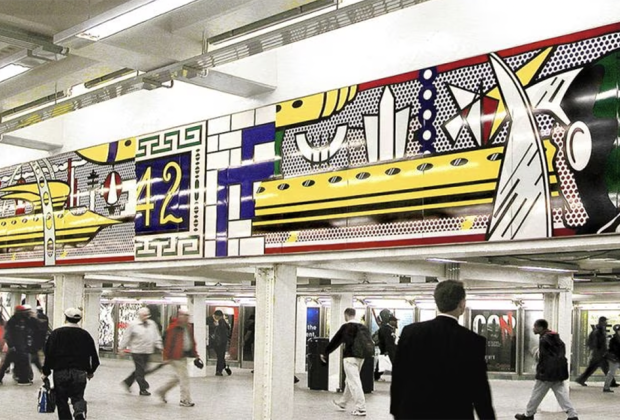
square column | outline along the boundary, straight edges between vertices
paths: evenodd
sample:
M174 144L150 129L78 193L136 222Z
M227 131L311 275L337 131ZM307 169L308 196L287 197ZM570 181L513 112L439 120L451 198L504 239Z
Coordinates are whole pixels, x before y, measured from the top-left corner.
M560 276L558 279L558 288L565 291L544 294L544 301L543 316L548 321L550 329L558 332L566 347L566 355L569 365L568 369L570 373L570 367L572 343L572 330L571 326L572 318L572 301L573 281L571 276ZM556 400L553 392L549 392L543 400L540 406L540 411L553 412L561 412L562 410ZM570 379L564 382L564 386L569 390Z
M194 336L196 340L196 349L201 359L206 362L207 358L206 349L207 336L206 317L206 305L204 295L198 295L192 294L187 296L188 304L188 308L190 315L190 322L193 323L194 332ZM188 359L190 377L207 377L207 368L199 369L193 364L193 359Z
M295 319L296 289L297 283L295 267L280 265L257 268L255 273L256 283L255 357L254 364L253 419L276 420L288 420L293 418L293 405L294 395L293 382L295 362Z
M100 315L100 305L101 291L91 291L86 288L87 292L84 295L84 304L82 324L83 329L89 332L94 341L98 353L99 351L99 337Z
M25 303L26 305L30 305L33 310L36 310L37 306L37 295L32 293L28 294L25 294Z
M82 275L55 275L54 278L55 287L54 292L54 314L52 319L50 319L53 328L57 328L63 325L65 320L64 312L68 307L84 308L84 279Z
M7 304L7 309L12 316L15 312L15 308L17 305L21 305L22 293L20 292L16 292L14 293L9 293L9 301Z
M346 294L332 295L331 298L330 331L330 341L345 321L344 310L350 307L353 307L353 293L344 293ZM328 386L328 390L334 392L340 389L341 379L342 351L339 349L330 354L329 359ZM359 318L356 313L356 318L359 319Z
M306 334L307 330L307 307L305 298L301 297L297 297L297 304L296 330L295 349L295 372L303 373L306 369L306 350L307 338Z

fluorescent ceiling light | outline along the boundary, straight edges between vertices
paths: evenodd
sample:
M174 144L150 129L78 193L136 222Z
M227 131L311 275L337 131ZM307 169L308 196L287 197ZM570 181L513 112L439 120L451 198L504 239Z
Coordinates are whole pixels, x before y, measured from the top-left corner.
M111 19L103 23L88 29L76 35L78 37L94 41L102 39L121 31L146 21L190 3L197 0L154 0L149 3L145 4Z
M0 82L4 81L20 74L29 70L29 68L21 65L15 64L10 64L1 68L0 69Z

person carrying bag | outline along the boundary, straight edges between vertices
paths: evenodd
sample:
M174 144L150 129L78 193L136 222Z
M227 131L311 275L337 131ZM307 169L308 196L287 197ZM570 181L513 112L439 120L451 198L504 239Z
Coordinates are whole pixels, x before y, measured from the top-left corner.
M50 383L49 379L45 378L42 385L39 390L38 395L38 402L37 407L39 413L53 413L56 408L56 401L55 392Z

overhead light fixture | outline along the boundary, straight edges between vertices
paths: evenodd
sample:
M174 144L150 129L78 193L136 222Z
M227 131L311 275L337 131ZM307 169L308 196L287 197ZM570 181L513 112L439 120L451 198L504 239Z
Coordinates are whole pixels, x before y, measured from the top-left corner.
M299 18L303 19L316 12L320 12L325 13L325 9L329 8L331 10L338 7L338 0L316 0L316 1L301 5L277 14L225 32L208 38L208 43L215 45L241 37L252 33L256 33L268 28L273 29L272 27Z
M97 41L176 9L198 0L133 0L121 5L84 22L81 24L60 33L54 36L54 42L57 43L65 41L73 37L76 37L93 41Z
M31 68L16 64L8 64L0 69L0 83L6 80L16 76L29 70Z

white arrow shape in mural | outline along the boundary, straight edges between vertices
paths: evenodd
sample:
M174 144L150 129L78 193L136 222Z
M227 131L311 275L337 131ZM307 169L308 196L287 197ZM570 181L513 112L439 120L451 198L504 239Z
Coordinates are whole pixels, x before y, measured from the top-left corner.
M552 223L548 171L544 150L528 96L515 74L496 54L490 54L490 62L495 73L501 93L511 121L510 130L504 149L504 154L496 191L492 214L487 234L488 240L526 239L550 237L552 233Z

